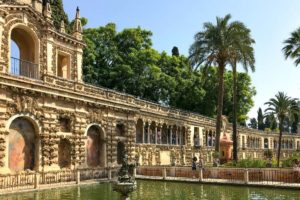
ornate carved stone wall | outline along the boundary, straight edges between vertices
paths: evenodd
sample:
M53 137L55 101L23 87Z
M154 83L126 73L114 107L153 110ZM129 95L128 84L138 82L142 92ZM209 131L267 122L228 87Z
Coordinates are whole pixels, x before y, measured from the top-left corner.
M34 155L33 165L23 166L23 170L29 169L40 170L49 171L64 168L82 168L89 167L87 160L89 148L88 131L93 125L99 129L101 146L97 147L99 151L99 166L91 167L110 167L118 165L118 144L124 144L129 156L129 160L144 165L190 165L193 157L202 157L205 162L212 162L213 158L215 134L215 119L179 110L168 108L108 89L99 88L82 83L81 76L81 65L82 49L84 45L78 32L73 36L55 30L49 18L38 11L30 5L7 1L0 9L0 158L0 173L11 173L16 171L8 166L11 156L9 152L10 145L14 146L16 143L10 142L9 137L12 136L11 125L16 119L26 119L35 129L35 139L31 144L35 147L29 155ZM38 56L36 59L40 76L32 78L21 73L12 75L10 71L10 35L14 27L18 27L27 33L35 35L35 42L40 46L34 50ZM239 127L239 158L262 158L266 149L274 150L279 136L274 133L264 133L249 129ZM57 59L58 51L70 55L71 79L66 79L57 76L58 63ZM284 135L284 141L283 156L291 155L296 149L300 149L300 135ZM72 165L62 164L61 159L67 156ZM225 134L230 138L231 136L230 124ZM61 147L61 140L69 146L65 149Z

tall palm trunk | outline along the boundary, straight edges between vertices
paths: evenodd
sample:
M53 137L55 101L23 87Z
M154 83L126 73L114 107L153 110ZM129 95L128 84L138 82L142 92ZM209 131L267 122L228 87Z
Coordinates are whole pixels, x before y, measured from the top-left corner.
M281 146L282 141L283 127L283 121L285 120L281 119L280 118L279 124L280 122L279 126L280 132L279 137L279 141L278 143L279 147L278 145L277 160L277 167L281 166L280 165L280 158L281 148L282 144Z
M236 163L238 161L238 157L237 140L237 75L236 66L236 62L234 62L232 68L233 66L233 159Z
M218 91L218 102L217 113L216 130L216 143L215 150L216 152L220 152L220 139L222 120L223 105L224 87L224 77L225 65L224 63L220 63L218 69L219 82Z

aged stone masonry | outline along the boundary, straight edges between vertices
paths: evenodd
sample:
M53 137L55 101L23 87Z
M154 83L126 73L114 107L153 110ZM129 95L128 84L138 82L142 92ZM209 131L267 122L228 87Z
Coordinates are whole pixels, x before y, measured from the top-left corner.
M35 171L50 171L68 169L73 169L119 166L121 153L125 148L128 152L130 161L136 161L143 165L190 165L192 157L202 155L207 162L212 162L212 156L215 139L215 119L208 118L200 115L165 107L149 102L141 100L129 95L106 89L94 87L83 83L82 78L82 55L85 45L82 40L82 29L79 10L76 11L74 28L71 35L66 34L63 22L59 31L54 28L51 17L51 9L49 3L42 4L41 0L1 0L0 5L0 173L7 174L28 170ZM265 149L275 150L277 146L278 135L272 133L268 134L245 128L239 128L239 158L261 158ZM226 125L224 118L221 146L223 159L230 159L232 146L230 125ZM284 134L283 157L287 156L296 150L300 149L300 136ZM13 43L19 48L19 58L13 58Z

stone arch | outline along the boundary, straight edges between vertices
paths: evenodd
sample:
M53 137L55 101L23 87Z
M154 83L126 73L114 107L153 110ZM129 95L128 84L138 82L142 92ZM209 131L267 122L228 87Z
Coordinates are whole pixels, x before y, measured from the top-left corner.
M8 144L7 165L11 172L15 171L32 170L38 170L39 164L39 136L38 138L39 133L39 129L38 125L34 119L28 116L17 115L10 118L7 124L8 128L9 135L8 133L8 140L7 146Z
M86 147L86 162L89 167L105 167L106 165L106 143L105 141L106 135L104 131L99 124L91 124L87 129L86 134L87 138Z
M118 164L122 164L123 154L125 150L125 144L122 142L118 142L117 147L117 162Z
M199 127L194 127L194 134L193 139L194 145L195 147L199 147L200 145L200 132Z
M149 129L149 132L150 136L149 134L150 139L150 143L153 144L157 143L156 142L156 122L152 121Z
M136 128L136 143L143 143L143 121L142 119L138 119L137 121Z
M61 138L58 147L58 163L61 169L62 168L70 168L71 166L71 152L72 148L71 143L68 139L64 138Z
M212 147L213 145L213 132L214 131L210 130L208 136L208 146Z
M183 126L181 130L181 145L186 145L186 128Z
M177 128L177 125L173 125L172 127L171 142L172 145L176 145L176 137L177 139L176 135L178 130Z
M264 149L268 149L269 147L269 142L268 138L264 138Z
M164 123L162 127L162 144L167 144L168 142L168 129L166 124Z
M148 122L146 122L144 128L144 143L149 143L149 136L148 138L149 130L149 126L150 126Z
M157 126L157 131L156 140L156 144L162 144L162 125L159 123Z
M9 64L9 72L14 75L18 75L25 76L31 78L38 78L39 74L39 56L40 52L39 50L40 44L39 39L37 35L34 30L30 29L29 27L22 23L15 23L11 28L9 32L9 55L11 61ZM12 52L12 41L15 43L19 50L19 58L11 58Z

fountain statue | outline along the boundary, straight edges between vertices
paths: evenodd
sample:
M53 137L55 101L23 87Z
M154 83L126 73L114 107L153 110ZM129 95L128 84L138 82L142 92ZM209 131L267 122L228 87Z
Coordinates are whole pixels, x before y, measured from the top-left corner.
M128 161L128 156L125 150L123 153L123 155L122 166L119 171L118 174L118 179L114 182L113 183L113 191L115 191L121 194L121 200L129 200L129 194L133 192L136 188L137 187L136 182L129 173L130 168L134 168L136 166L133 164L129 164Z

